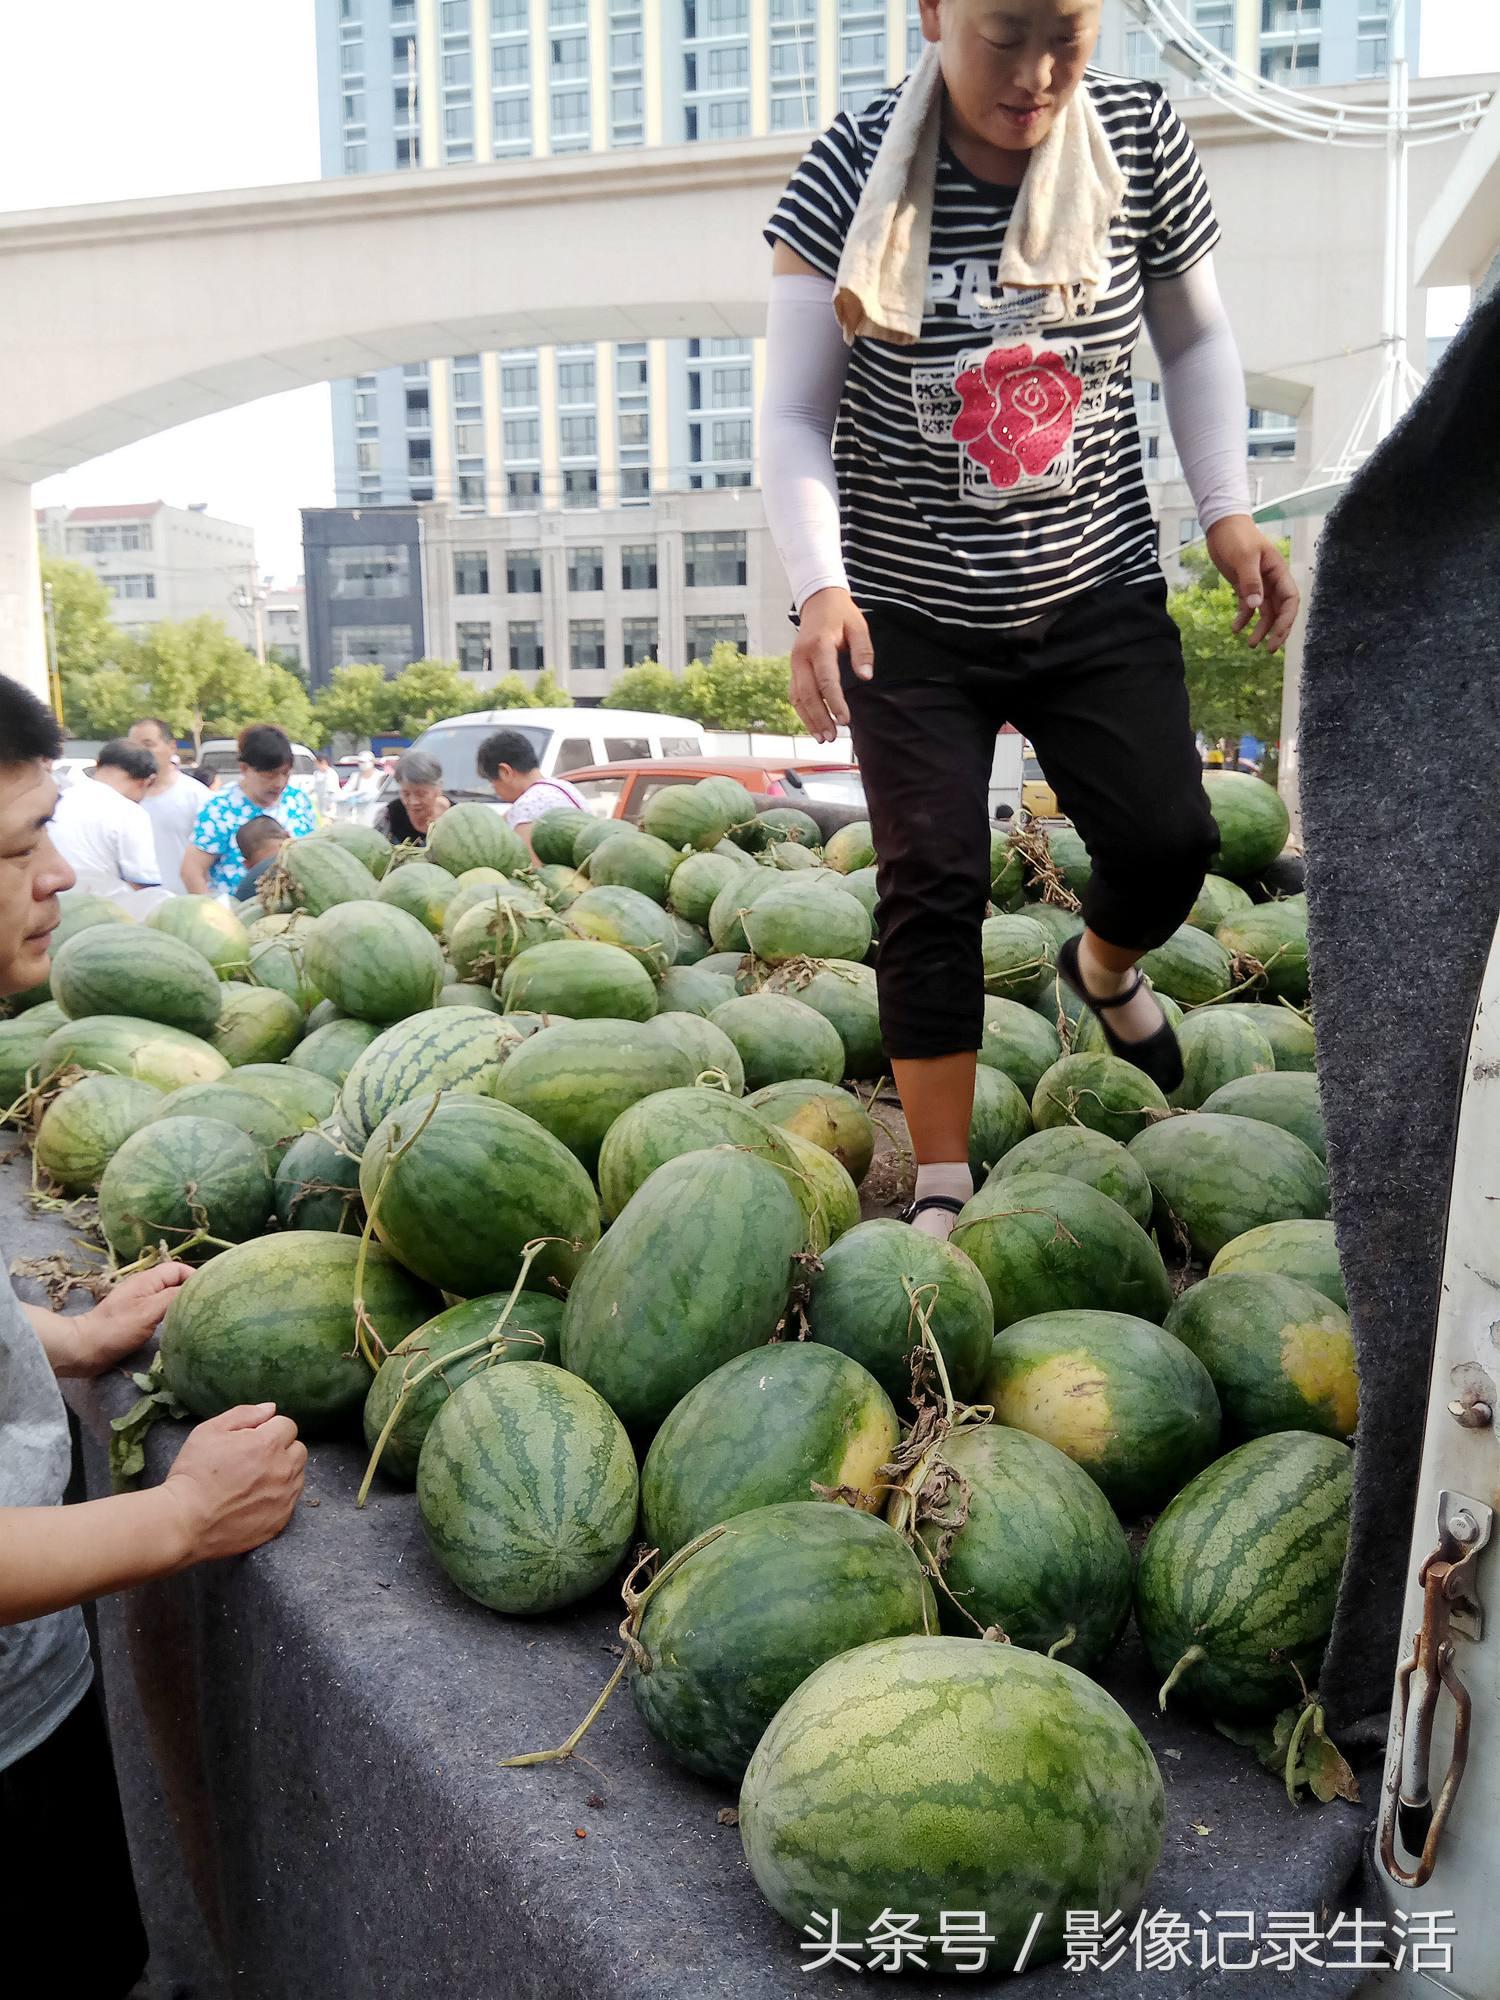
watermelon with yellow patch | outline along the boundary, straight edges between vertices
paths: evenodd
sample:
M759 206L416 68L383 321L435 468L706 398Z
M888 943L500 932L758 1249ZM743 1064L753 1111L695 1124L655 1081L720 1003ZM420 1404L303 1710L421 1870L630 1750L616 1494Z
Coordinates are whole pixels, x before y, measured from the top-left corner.
M1347 1314L1311 1285L1268 1272L1225 1271L1188 1289L1172 1309L1165 1326L1197 1354L1213 1378L1228 1427L1241 1438L1288 1430L1315 1432L1338 1438L1352 1437L1358 1415L1358 1385L1355 1352Z

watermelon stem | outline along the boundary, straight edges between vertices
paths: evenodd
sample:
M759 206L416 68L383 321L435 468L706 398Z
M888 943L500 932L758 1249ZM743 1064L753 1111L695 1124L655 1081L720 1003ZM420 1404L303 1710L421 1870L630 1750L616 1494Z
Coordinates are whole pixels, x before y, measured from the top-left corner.
M1066 1625L1062 1634L1047 1650L1048 1659L1054 1658L1069 1647L1073 1645L1077 1637L1077 1631L1075 1625L1071 1622Z
M1158 1711L1165 1711L1169 1695L1182 1677L1194 1666L1207 1657L1205 1647L1196 1644L1187 1649L1175 1665L1160 1689L1158 1695Z
M356 1348L374 1373L389 1353L375 1326L365 1302L364 1283L370 1239L374 1230L379 1208L392 1168L416 1142L434 1115L443 1094L439 1088L414 1131L389 1152L383 1165L361 1234L356 1266L353 1299Z

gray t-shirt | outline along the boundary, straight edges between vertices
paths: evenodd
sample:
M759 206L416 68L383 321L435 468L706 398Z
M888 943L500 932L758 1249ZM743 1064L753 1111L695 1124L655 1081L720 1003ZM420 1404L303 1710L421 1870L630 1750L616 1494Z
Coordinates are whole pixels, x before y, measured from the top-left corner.
M186 894L181 874L181 867L199 811L210 795L206 786L180 772L171 786L165 792L148 794L142 802L152 825L157 860L162 886L175 895Z
M61 1504L69 1474L71 1453L64 1402L38 1336L19 1306L0 1258L0 1508ZM18 1624L0 1625L0 1770L7 1767L45 1741L87 1691L93 1672L82 1611L70 1609Z

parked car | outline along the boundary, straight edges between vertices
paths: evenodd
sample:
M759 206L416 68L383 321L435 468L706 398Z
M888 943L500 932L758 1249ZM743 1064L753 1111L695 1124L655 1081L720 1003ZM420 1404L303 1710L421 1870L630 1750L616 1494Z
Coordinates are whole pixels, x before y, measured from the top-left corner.
M1055 792L1046 778L1039 761L1028 744L1023 765L1022 805L1025 812L1036 818L1055 819L1061 816Z
M753 793L807 808L818 805L847 809L850 817L864 814L865 803L861 774L856 766L801 760L704 756L700 759L635 760L607 763L568 772L568 782L586 799L589 809L599 816L639 822L652 795L666 786L698 782L714 776L731 776Z

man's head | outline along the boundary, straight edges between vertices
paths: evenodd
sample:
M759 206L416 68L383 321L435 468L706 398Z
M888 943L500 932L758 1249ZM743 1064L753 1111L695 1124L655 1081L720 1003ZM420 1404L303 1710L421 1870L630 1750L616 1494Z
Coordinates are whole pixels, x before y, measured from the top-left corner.
M1079 85L1099 34L1101 0L920 0L923 37L939 44L943 78L954 125L963 136L1000 152L1025 153L1041 143Z
M425 833L439 816L447 803L442 792L442 770L439 761L428 753L409 749L397 761L395 772L401 802L413 826L418 832Z
M153 757L158 775L165 777L172 773L177 759L176 735L162 718L145 717L132 724L125 740L149 751Z
M512 803L535 781L538 773L537 756L530 740L521 730L501 729L485 739L477 751L477 767L481 776L490 782L498 797L507 804Z
M319 772L324 772L332 769L332 761L330 753L326 750L320 750L315 753L315 766Z
M98 753L93 774L95 781L105 784L128 799L140 803L157 775L157 763L150 750L124 739L114 739L104 745Z
M239 782L246 797L255 805L268 808L276 804L285 790L292 772L292 750L290 740L285 731L274 725L253 725L244 729L238 737Z
M42 982L49 969L49 938L61 915L56 897L74 884L74 873L52 844L47 827L59 793L49 766L62 749L62 734L50 710L16 682L0 674L0 994L19 993Z
M247 867L252 867L280 848L289 838L287 831L275 818L268 815L258 815L239 826L235 834L236 845Z

